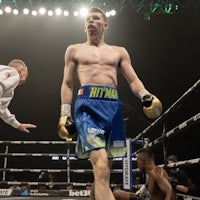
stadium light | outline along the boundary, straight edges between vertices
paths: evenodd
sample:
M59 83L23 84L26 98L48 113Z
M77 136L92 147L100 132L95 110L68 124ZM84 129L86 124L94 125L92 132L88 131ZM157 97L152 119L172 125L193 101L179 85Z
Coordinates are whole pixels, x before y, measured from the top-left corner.
M62 9L61 8L57 8L55 11L55 13L58 17L59 16L62 14Z
M39 12L41 15L45 15L46 11L47 10L43 7L42 6L39 10Z
M5 6L5 12L7 13L11 13L12 10L11 7L7 6L6 8Z
M38 12L35 10L33 10L32 13L33 16L37 16Z
M68 10L64 10L63 15L65 16L69 16L69 11Z
M28 15L30 11L29 10L28 8L24 8L23 11L24 14L27 15Z
M74 16L79 16L79 12L77 11L75 11L73 12Z
M52 10L48 10L47 14L49 15L47 16L53 16L54 14Z
M14 15L18 15L19 14L19 10L17 9L13 9L13 13Z

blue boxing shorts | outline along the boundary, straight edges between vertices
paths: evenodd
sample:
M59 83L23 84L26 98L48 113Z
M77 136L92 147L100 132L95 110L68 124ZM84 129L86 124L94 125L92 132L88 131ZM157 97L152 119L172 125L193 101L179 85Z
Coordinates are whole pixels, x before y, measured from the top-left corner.
M121 104L119 100L117 91L115 87L95 86L90 85L86 86L83 86L79 89L77 98L75 104L75 120L78 133L76 148L76 156L80 159L85 159L89 158L89 151L105 148L107 152L108 158L112 158L123 157L126 155L126 141L123 121L122 108Z

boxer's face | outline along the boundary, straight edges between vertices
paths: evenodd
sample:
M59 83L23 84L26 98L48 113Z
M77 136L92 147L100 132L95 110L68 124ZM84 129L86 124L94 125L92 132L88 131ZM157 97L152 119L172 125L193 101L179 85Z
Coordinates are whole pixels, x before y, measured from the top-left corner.
M139 169L143 172L144 171L144 167L145 161L143 157L139 154L137 156L137 165Z
M85 32L89 34L90 35L97 33L99 33L105 31L107 28L107 24L102 14L98 12L90 12L92 13L88 13L88 14L85 21Z

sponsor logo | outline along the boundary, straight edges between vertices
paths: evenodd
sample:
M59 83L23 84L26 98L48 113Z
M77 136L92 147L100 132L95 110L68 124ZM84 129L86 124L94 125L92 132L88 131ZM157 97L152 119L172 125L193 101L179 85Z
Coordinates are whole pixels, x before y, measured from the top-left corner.
M124 183L125 185L129 185L129 174L130 176L129 171L129 164L128 159L125 159L124 162Z
M12 189L0 189L0 196L10 196L12 191Z
M104 134L105 131L102 129L92 128L88 128L88 133L94 135L100 134Z
M30 195L31 196L48 196L50 195L46 192L40 192L40 191L36 189L37 190L30 190L29 196Z
M113 141L113 147L125 147L125 144L123 140L116 140L118 141Z
M124 157L123 160L123 188L129 190L132 188L132 181L131 177L132 177L131 171L132 173L131 157L131 139L126 139L127 149L127 157Z
M89 97L92 98L103 98L114 99L118 99L118 94L116 89L110 88L93 87L92 87L91 88L91 89Z
M69 190L69 196L72 197L86 197L90 196L90 190L75 190L77 191L73 190Z

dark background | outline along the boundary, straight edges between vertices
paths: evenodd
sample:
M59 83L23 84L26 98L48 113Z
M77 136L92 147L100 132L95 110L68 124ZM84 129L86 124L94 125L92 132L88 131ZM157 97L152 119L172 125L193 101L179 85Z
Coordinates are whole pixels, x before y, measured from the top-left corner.
M83 30L84 23L83 19L72 17L40 17L4 15L0 17L0 64L7 64L11 59L18 58L24 60L29 69L29 77L26 83L16 89L14 98L9 107L10 111L17 116L18 120L23 123L33 123L37 125L37 128L31 131L31 134L26 134L14 129L0 120L0 140L61 140L57 134L57 126L60 113L60 88L63 76L64 60L64 54L66 49L69 44L85 42L86 36ZM150 21L144 20L142 16L128 10L108 19L110 27L106 33L106 42L110 44L122 46L126 48L130 54L133 66L136 72L148 90L159 98L162 102L164 111L165 111L199 80L200 74L199 58L200 58L200 13L178 13L170 15L160 14L152 15ZM129 119L126 122L126 136L132 138L153 122L144 116L140 102L131 92L126 81L119 72L119 94L124 107L124 117ZM172 137L167 141L167 154L177 154L180 160L199 158L200 148L198 137L200 132L199 124L196 124ZM150 131L149 138L153 139L161 135L163 130L163 123L168 131L199 112L200 108L199 104L200 100L199 89L197 89L187 98L183 101L181 105L162 122ZM162 145L157 145L156 150L156 162L159 164L164 162ZM25 147L21 144L20 151L25 152L31 150ZM75 94L79 87L79 83L77 79L75 82ZM36 146L30 149L37 151L40 152L40 147ZM59 151L59 146L57 149L53 149L53 153ZM199 165L194 171L199 173ZM189 168L189 172L194 169ZM52 150L49 146L47 149Z

